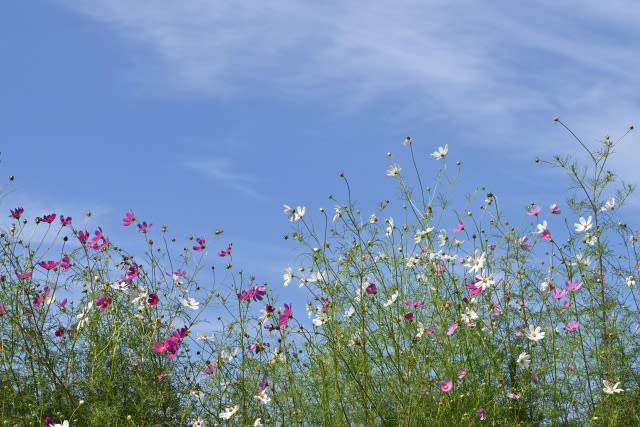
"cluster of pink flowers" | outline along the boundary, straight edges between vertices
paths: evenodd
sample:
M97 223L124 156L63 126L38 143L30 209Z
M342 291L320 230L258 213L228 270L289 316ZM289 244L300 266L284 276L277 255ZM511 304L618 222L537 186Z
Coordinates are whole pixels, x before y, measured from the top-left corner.
M258 284L249 289L241 292L238 297L241 301L245 301L251 299L255 301L262 300L266 292L266 286L264 285Z
M103 232L101 227L97 227L99 228L94 232L94 236L89 240L89 233L86 231L80 231L76 234L81 244L85 245L89 248L99 251L103 251L107 249L110 243L109 239L104 236Z
M189 331L186 325L184 327L176 330L166 339L164 341L160 341L155 344L152 351L156 353L166 353L165 357L168 359L173 359L176 357L180 347L180 343L182 339L188 335Z

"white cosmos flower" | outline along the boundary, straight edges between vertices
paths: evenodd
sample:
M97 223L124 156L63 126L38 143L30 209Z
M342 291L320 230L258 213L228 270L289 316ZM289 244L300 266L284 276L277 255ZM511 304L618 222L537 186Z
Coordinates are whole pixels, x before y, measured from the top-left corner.
M397 164L395 164L391 166L390 167L387 171L386 175L389 176L393 177L394 176L399 176L400 174L401 169L399 165Z
M391 295L390 299L383 304L384 307L386 308L390 306L395 303L399 295L400 294L396 291Z
M272 400L271 399L267 394L265 390L260 390L257 395L254 396L255 399L259 400L262 404L266 404L270 402Z
M261 418L258 418L254 421L253 426L254 427L264 427L264 425L261 420Z
M69 423L68 420L63 420L65 421L61 424L56 423L52 425L54 426L52 427L69 427Z
M631 275L626 278L626 283L628 287L631 287L635 285L636 284L636 280L635 280L634 276Z
M543 330L542 332L540 327L534 327L533 325L529 325L529 333L527 336L528 339L537 343L545 337L545 333Z
M607 394L611 395L611 394L624 392L624 390L618 387L621 384L618 382L614 384L606 380L603 380L603 384L604 386L603 391Z
M414 237L414 241L417 245L418 244L435 228L432 227L427 227L426 229L422 230L417 230Z
M522 369L526 369L529 367L531 360L530 355L525 352L522 352L518 357L516 362Z
M615 198L613 197L606 201L604 205L601 209L601 211L613 210L615 205Z
M484 267L486 256L485 252L482 252L482 254L478 255L479 250L475 250L475 257L471 257L471 256L467 258L467 263L463 266L468 268L468 273L471 274L477 273L479 271Z
M292 269L290 266L285 268L285 272L283 275L284 286L286 287L289 285L293 278L293 276L294 278Z
M292 222L300 220L304 216L306 211L306 207L302 206L302 207L299 206L295 208L293 208L287 205L282 205L284 206L284 210L285 216L286 214L291 222Z
M128 283L125 281L121 281L119 282L115 282L109 286L112 288L119 291L125 291L128 287Z
M234 406L226 408L224 411L219 414L219 418L225 420L227 420L231 418L239 409L239 405L234 405Z
M188 297L186 298L181 298L180 301L184 306L190 308L196 311L199 307L199 302L192 298Z
M432 153L431 154L431 155L434 159L439 160L443 158L447 155L448 151L448 144L444 144L446 145L443 147L439 146L437 150Z
M592 227L592 217L590 216L585 220L584 216L579 218L579 223L575 223L574 225L576 233L577 232L585 232L591 229Z

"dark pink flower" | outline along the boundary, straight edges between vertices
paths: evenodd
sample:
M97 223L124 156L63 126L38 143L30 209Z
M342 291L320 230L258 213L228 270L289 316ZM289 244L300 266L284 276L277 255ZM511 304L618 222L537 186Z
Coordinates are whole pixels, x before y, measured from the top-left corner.
M215 374L216 370L216 366L214 364L210 364L201 372L206 376L214 374Z
M42 221L47 223L50 224L54 221L57 215L54 213L50 213L52 214L44 215L41 219Z
M18 279L20 280L24 280L28 279L32 277L32 272L30 271L26 271L21 273L17 272L15 273Z
M195 251L202 251L206 248L205 241L204 237L197 237L196 239L197 245L195 245L191 248Z
M7 310L7 305L3 304L0 304L0 316L2 316L6 314Z
M375 295L377 292L377 287L375 283L370 283L366 288L366 293L370 295Z
M468 283L467 287L471 296L475 296L484 292L487 289L477 284L481 282L477 282L475 283Z
M86 231L79 231L77 234L78 239L80 242L80 243L84 245L87 241L89 237L89 233L85 230Z
M279 326L281 330L282 330L286 329L289 320L292 315L292 305L290 304L284 304L284 309L280 316L279 317Z
M103 232L101 227L97 227L99 228L94 232L94 235L88 243L88 247L98 251L102 251L108 248L109 244L109 239L104 236Z
M414 313L413 312L409 312L404 315L405 320L409 321L413 321L414 317Z
M158 304L159 302L159 298L157 294L156 293L152 293L148 295L147 301L150 306L154 306Z
M44 418L43 423L45 426L49 427L53 427L54 424L56 424L54 420L50 417L48 417L48 416Z
M137 264L138 263L133 262L129 267L126 274L125 275L121 280L125 281L130 282L137 277L138 277L139 272L139 268Z
M55 330L54 335L57 337L62 337L64 335L65 331L66 330L62 327L59 327Z
M95 302L97 307L102 311L107 311L112 304L112 299L109 295L103 294L97 298Z
M138 224L138 227L139 231L145 234L146 234L151 227L152 227L153 223L149 223L149 224L145 221L141 222L143 223Z
M65 217L63 214L62 216L61 214L60 219L62 226L70 225L72 222L72 217Z
M451 380L447 379L443 379L440 383L439 388L441 391L446 393L452 390L453 385Z
M9 216L15 219L20 219L21 216L24 212L24 208L20 207L17 207L17 208L10 210L10 214Z
M51 260L47 261L43 261L38 263L39 266L47 270L51 270L56 268L59 264L59 262Z
M262 300L266 292L266 287L263 285L255 285L255 286L240 293L238 296L241 301L252 299L255 301Z
M465 225L463 220L461 218L459 221L453 229L453 233L457 233L464 230L465 229Z
M226 248L220 251L219 251L218 255L221 257L223 257L231 255L232 251L232 243L230 243Z
M130 211L126 213L124 218L123 221L123 225L126 226L130 226L136 219L135 214L131 211Z
M56 305L59 309L64 310L68 301L67 298L65 298L59 302L56 303Z
M68 256L64 256L59 263L59 265L61 268L62 272L66 272L70 269L71 263L70 264L70 259Z

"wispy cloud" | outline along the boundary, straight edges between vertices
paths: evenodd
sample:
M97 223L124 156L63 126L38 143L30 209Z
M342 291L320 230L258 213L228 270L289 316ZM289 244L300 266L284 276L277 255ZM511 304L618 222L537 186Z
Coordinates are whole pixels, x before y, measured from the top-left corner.
M195 171L207 177L212 178L222 186L226 186L231 189L241 192L254 199L262 199L263 197L259 192L254 189L254 184L253 179L249 176L236 173L233 166L231 159L227 157L192 160L185 161L183 164L185 167Z
M540 147L555 149L559 134L549 125L553 115L560 114L575 128L597 140L607 133L620 133L639 116L640 102L631 89L640 85L640 56L633 54L640 50L640 9L633 0L620 0L604 3L595 0L541 1L524 5L512 1L482 2L414 1L357 3L335 1L308 3L282 0L265 3L210 2L205 0L185 2L157 1L150 5L122 0L60 0L69 7L109 26L124 39L137 41L155 53L162 66L154 64L149 76L163 69L167 84L177 90L217 97L235 96L260 87L275 89L288 99L330 103L340 109L351 110L391 97L403 96L414 118L451 118L468 128L471 135L483 132L482 145L496 147L518 136L519 144L509 144L508 149L540 152ZM244 182L231 174L230 181ZM544 116L546 123L535 122Z

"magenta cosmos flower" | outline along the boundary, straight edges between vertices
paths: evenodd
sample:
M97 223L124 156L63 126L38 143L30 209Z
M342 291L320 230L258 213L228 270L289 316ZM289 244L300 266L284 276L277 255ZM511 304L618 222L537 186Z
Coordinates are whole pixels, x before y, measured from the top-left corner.
M448 379L444 379L440 382L439 387L439 388L441 391L446 393L452 390L453 384L452 386L452 381Z
M575 320L568 322L565 326L565 330L569 332L573 332L579 329L580 327L580 323L576 320Z
M126 226L130 226L136 219L135 215L133 211L130 211L126 213L124 218L123 221L123 225Z
M453 229L453 233L457 233L464 230L465 229L465 225L463 220L461 218L459 221Z
M10 214L9 216L15 219L20 219L20 218L24 212L24 208L21 207L17 207L17 208L10 210Z
M366 288L366 293L370 295L373 295L377 293L377 287L375 283L370 283Z
M286 329L289 320L292 315L292 305L290 304L284 304L284 309L282 313L279 317L279 326L281 330L282 330Z
M197 245L195 245L191 248L195 251L202 251L206 248L205 241L204 237L197 237L196 239Z
M102 311L107 311L112 304L112 299L109 295L103 294L97 298L95 302L97 307Z
M480 419L481 420L485 421L488 417L488 414L484 407L480 407L476 410L476 414Z
M266 286L259 284L251 288L241 292L238 296L241 301L245 301L251 299L255 301L262 300L266 292Z

